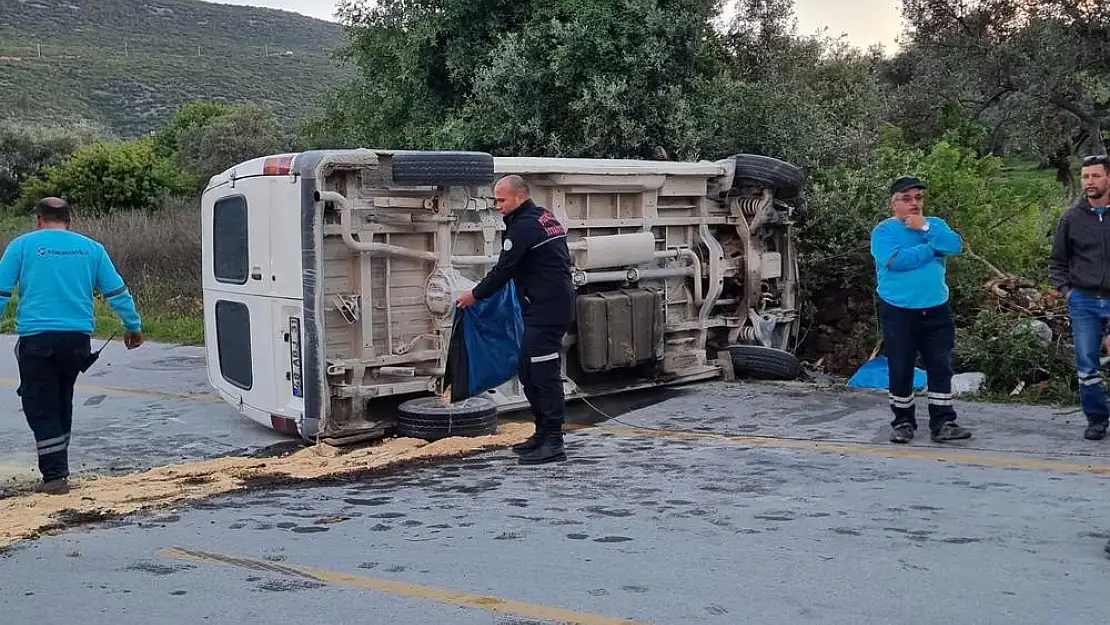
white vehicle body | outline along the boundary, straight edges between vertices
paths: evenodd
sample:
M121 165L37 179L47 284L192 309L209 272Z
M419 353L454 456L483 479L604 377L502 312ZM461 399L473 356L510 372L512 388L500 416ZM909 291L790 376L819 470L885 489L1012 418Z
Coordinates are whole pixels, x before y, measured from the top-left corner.
M785 350L796 335L797 260L789 238L792 207L780 199L797 197L801 173L782 162L744 155L711 162L496 157L472 152L423 152L356 149L276 155L246 161L212 178L202 196L204 303L209 383L245 416L286 433L341 442L383 436L391 426L394 402L420 395L441 395L456 293L481 278L497 260L504 225L491 196L496 177L519 173L529 183L535 203L551 209L567 228L578 292L578 319L563 345L567 399L720 377L717 350L742 343ZM528 406L515 378L487 394L503 412Z

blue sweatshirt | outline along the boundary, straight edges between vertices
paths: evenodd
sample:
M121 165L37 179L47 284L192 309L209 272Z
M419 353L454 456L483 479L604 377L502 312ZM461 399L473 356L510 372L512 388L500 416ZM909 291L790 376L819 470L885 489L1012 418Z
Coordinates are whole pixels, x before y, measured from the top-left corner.
M914 231L896 218L889 218L880 223L873 229L871 237L871 253L876 266L878 295L887 303L901 308L920 309L942 305L949 300L949 288L946 283L946 256L960 254L963 248L962 239L943 219L931 216L926 218L929 228L928 232Z
M48 331L73 331L91 333L94 328L94 289L98 290L122 320L127 331L140 331L141 321L131 295L104 248L99 242L72 231L60 229L40 229L20 236L11 241L0 260L0 313L6 308L18 284L19 294L16 318L17 332L21 337Z

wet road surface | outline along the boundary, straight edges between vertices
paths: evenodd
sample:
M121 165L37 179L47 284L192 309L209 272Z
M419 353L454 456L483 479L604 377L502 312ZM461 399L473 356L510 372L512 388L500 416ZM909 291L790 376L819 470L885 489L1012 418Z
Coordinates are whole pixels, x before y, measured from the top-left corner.
M0 557L0 612L13 623L391 623L403 622L514 625L545 623L877 624L882 623L1094 623L1104 621L1103 589L1110 563L1102 549L1110 535L1103 498L1110 466L1110 444L1082 440L1082 417L1045 408L958 405L977 437L963 444L936 445L923 434L907 448L888 444L885 396L868 393L819 393L797 387L712 384L690 387L672 398L568 435L570 462L525 468L506 450L360 480L278 487L198 502L182 509L147 513L26 543Z
M127 472L182 461L253 450L291 439L246 419L215 395L207 384L203 348L147 343L130 353L117 338L104 351L95 365L78 379L74 400L74 429L71 447L71 472L75 474ZM0 490L14 482L22 483L38 481L35 444L16 393L19 377L13 351L16 337L0 335ZM98 349L104 341L94 339L93 348Z

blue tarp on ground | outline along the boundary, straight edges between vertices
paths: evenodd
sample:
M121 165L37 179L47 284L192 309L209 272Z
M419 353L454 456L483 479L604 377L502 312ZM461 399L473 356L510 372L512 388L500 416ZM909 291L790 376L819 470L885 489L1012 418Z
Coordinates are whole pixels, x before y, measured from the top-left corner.
M516 375L523 335L523 322L514 284L511 280L500 290L490 297L479 301L465 309L455 309L454 326L450 343L445 379L450 386L452 403L481 394L506 382Z
M872 359L859 368L848 381L847 386L855 388L865 388L885 390L889 389L889 365L886 356L879 356ZM915 390L927 387L927 376L925 371L915 367L913 385Z

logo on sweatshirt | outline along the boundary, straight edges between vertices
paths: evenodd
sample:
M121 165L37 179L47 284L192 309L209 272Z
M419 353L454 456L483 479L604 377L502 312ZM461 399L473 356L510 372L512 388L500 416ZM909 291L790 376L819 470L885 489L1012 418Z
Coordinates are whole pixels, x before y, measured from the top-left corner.
M37 250L38 257L51 256L57 256L61 257L74 256L88 256L88 251L81 249L72 249L68 250L48 248L41 245Z

